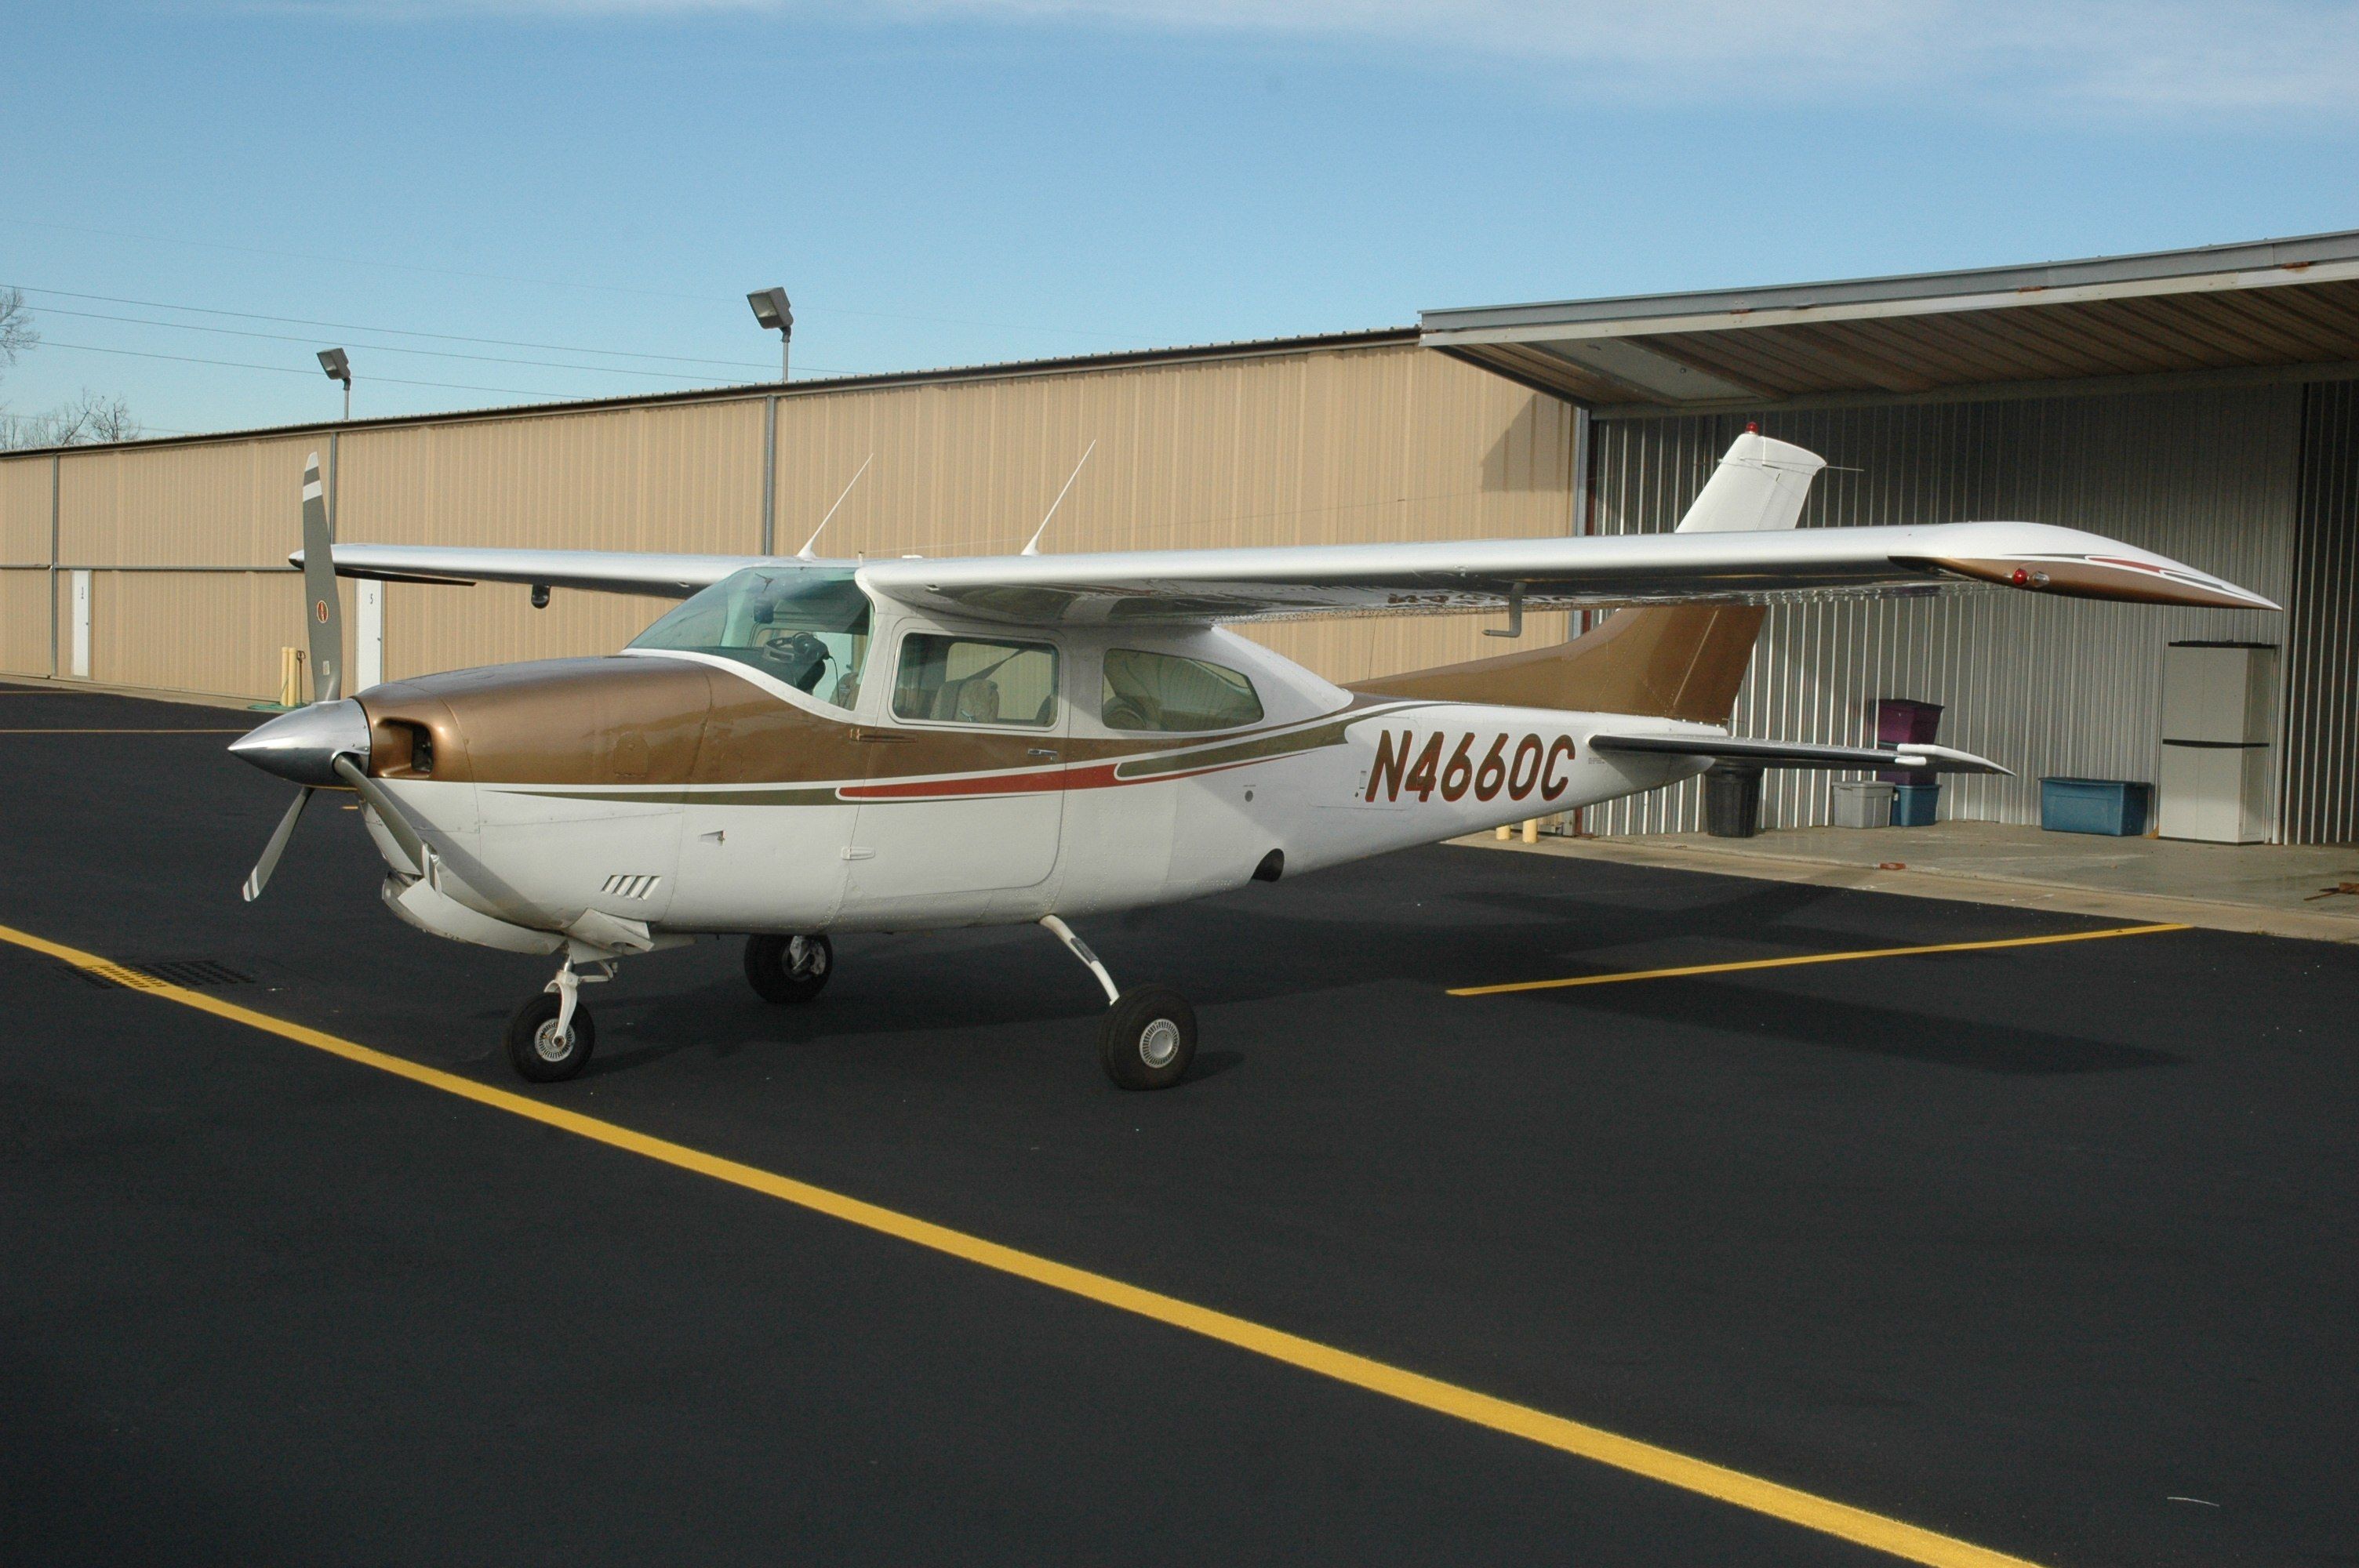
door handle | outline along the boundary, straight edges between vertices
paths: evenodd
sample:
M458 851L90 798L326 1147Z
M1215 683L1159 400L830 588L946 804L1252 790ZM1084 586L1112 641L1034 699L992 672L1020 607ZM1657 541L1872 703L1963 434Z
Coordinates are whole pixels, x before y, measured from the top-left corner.
M1054 749L1036 748L1027 749L1027 756L1032 758L1056 760L1060 754Z
M915 738L905 732L856 726L851 731L851 739L856 741L907 742Z

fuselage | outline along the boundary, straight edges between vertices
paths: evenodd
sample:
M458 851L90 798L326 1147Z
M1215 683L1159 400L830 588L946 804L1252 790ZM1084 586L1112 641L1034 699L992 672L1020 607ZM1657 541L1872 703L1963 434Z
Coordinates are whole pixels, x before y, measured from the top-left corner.
M428 930L506 946L499 930L601 936L931 928L1081 915L1183 900L1649 789L1698 771L1696 759L1593 754L1587 738L1603 728L1701 728L1651 719L1354 694L1233 633L1202 627L1010 628L881 609L854 643L832 633L756 660L740 652L637 645L616 655L460 671L392 683L359 694L370 725L369 770L414 817L452 875L395 906ZM373 816L370 829L398 872L408 862Z

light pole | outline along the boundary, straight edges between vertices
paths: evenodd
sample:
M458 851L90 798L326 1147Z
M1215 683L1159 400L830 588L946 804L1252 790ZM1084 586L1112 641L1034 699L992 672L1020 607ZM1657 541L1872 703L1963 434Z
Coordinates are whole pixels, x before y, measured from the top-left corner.
M781 335L781 384L788 380L788 357L793 319L787 291L781 287L749 293L747 298L758 323L763 329L778 330Z
M319 351L317 357L327 377L342 383L344 397L343 419L348 422L350 418L353 374L345 351L341 347Z

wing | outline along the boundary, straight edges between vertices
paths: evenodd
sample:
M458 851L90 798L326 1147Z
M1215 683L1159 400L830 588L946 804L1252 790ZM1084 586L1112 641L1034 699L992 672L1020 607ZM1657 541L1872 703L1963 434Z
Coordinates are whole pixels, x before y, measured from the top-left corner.
M1944 773L1980 773L2013 776L2010 769L1972 753L1933 744L1913 744L1892 747L1860 747L1771 741L1695 733L1592 735L1589 744L1597 751L1707 756L1718 761L1780 767L1846 770L1897 768Z
M331 548L337 576L393 581L462 585L489 581L675 598L686 597L766 557L596 551L351 544L337 544ZM288 558L299 568L304 553L298 550Z
M1514 600L1534 610L1693 601L1761 602L1798 595L1920 591L1979 581L2060 595L2192 606L2277 609L2268 600L2164 557L2080 531L2025 523L1967 523L1926 526L1683 533L1397 545L1368 545L869 561L859 575L870 590L928 612L1030 624L1236 622L1332 613L1490 611Z

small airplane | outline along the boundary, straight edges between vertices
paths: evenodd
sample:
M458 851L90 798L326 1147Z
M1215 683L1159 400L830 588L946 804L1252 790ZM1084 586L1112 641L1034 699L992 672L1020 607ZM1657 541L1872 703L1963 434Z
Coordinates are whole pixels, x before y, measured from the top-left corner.
M236 741L232 753L300 787L244 887L258 897L316 789L351 789L388 871L380 896L397 915L431 935L562 960L506 1028L509 1057L528 1081L568 1079L592 1058L596 1033L579 987L613 979L620 959L717 935L745 935L745 975L767 1001L809 1003L832 973L831 934L1037 922L1060 940L1103 988L1103 1065L1125 1089L1166 1088L1187 1074L1198 1034L1189 1000L1159 983L1121 988L1069 921L1202 896L1661 787L1723 762L1762 766L2006 773L1996 762L1937 745L1854 747L1734 737L1725 729L1768 601L1805 594L1916 592L1979 582L2038 593L2171 605L2276 610L2267 599L2153 553L2086 533L2021 522L1796 530L1820 456L1749 430L1738 438L1670 535L1038 555L857 560L331 544L315 453L304 481L302 551L315 699ZM516 664L399 679L342 697L338 575L429 584L498 583L668 596L682 600L616 654ZM1505 611L1510 638L1528 610L1608 607L1616 611L1571 641L1340 687L1225 628L1232 623L1310 614Z

